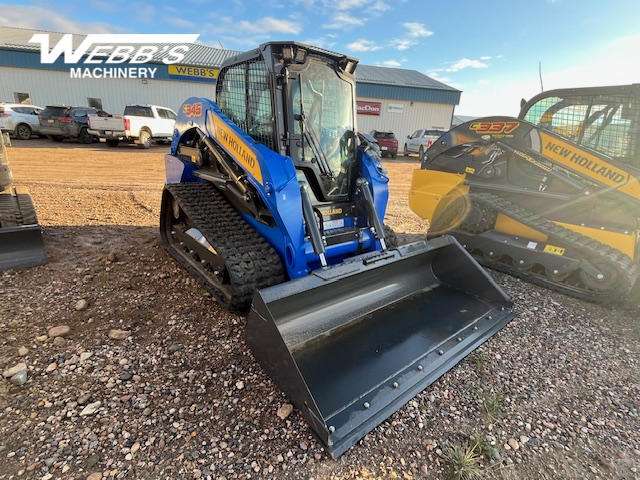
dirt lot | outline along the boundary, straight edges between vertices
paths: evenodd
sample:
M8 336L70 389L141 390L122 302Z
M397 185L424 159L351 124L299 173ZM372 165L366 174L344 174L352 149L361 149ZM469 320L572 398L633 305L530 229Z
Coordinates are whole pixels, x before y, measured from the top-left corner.
M297 410L282 419L287 400L255 362L242 337L244 317L223 311L160 247L157 230L166 146L143 149L35 140L15 143L8 151L16 183L30 188L44 232L48 265L0 274L0 367L3 371L23 361L28 367L28 381L20 387L0 378L0 479L93 479L292 478L337 479L376 478L448 478L452 471L451 453L473 447L480 478L529 479L640 479L640 381L639 377L640 325L637 291L624 305L602 306L583 303L495 272L490 273L515 300L519 316L494 337L335 461L321 449ZM391 180L391 199L386 221L405 243L423 237L425 224L409 210L406 199L415 158L385 161ZM68 326L71 331L55 339L47 333L54 326ZM122 341L113 332L124 332Z

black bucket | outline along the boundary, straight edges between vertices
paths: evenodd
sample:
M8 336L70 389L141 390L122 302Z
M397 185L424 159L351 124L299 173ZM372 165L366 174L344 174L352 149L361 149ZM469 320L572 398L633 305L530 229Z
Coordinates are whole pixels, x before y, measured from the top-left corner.
M246 329L247 342L257 360L302 413L325 448L333 457L337 457L507 324L515 316L510 299L453 237L444 236L380 254L360 256L339 265L316 271L304 278L256 291Z
M41 228L38 224L13 227L8 227L0 228L0 271L12 269L25 268L44 264L47 262Z

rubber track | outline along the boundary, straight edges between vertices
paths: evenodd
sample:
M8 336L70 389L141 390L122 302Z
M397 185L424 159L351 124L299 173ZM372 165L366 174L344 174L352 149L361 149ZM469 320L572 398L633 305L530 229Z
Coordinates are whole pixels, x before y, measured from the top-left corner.
M30 195L26 193L17 193L14 186L4 192L0 193L0 226L5 227L13 227L25 225L30 225L38 223L36 212Z
M245 222L227 201L219 190L211 184L200 182L191 182L164 186L177 200L182 210L207 239L216 251L225 261L231 280L231 285L225 285L227 289L226 294L205 268L194 268L192 263L185 259L186 254L174 247L170 241L164 245L171 255L198 280L200 284L216 298L222 305L233 310L245 310L250 304L255 290L284 282L285 278L280 258L274 249L261 235Z
M556 282L544 276L528 271L523 271L505 263L497 262L492 262L483 257L478 259L482 264L571 296L593 302L612 302L618 300L627 295L633 286L638 276L638 266L624 253L610 246L561 226L492 193L469 193L469 199L510 217L548 236L548 243L569 247L580 251L584 260L602 259L618 272L620 279L613 290L599 291Z

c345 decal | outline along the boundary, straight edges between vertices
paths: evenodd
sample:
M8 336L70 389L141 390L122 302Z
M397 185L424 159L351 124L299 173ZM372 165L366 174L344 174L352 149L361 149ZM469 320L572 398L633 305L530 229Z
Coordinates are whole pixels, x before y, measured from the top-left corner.
M188 117L197 117L201 115L202 113L202 105L201 101L196 103L190 104L184 104L183 107L183 113Z

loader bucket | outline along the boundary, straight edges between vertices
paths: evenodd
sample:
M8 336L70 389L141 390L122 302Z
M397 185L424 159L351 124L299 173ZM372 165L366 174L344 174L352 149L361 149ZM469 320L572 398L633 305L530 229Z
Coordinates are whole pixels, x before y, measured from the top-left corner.
M316 271L304 278L256 291L246 326L247 342L257 360L300 411L330 455L337 457L502 328L515 316L510 299L452 236L444 236L382 253L363 255L339 265Z
M41 227L36 224L13 227L6 227L0 228L0 271L13 269L30 267L45 264L47 259L44 249Z

